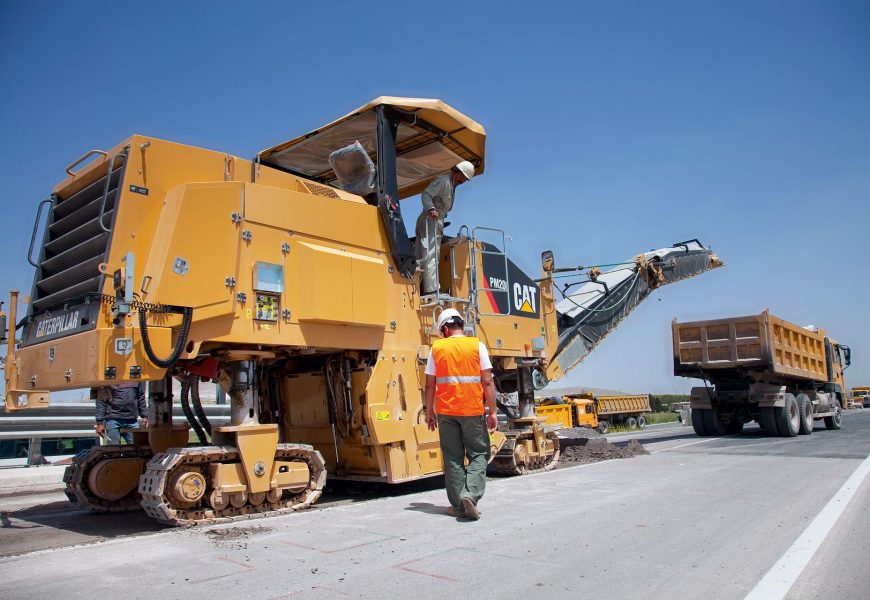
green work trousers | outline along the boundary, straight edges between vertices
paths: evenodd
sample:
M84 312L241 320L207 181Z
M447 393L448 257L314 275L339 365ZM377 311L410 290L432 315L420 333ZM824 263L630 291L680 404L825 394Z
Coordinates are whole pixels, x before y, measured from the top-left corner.
M460 416L438 415L438 427L448 501L454 507L459 507L463 497L470 497L476 504L484 494L486 478L486 471L490 453L489 436L484 416ZM464 460L467 456L469 466L465 467Z

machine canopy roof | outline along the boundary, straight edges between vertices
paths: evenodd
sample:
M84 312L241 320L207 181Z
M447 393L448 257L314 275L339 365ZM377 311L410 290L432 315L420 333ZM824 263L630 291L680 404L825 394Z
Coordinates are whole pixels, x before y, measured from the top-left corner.
M462 159L475 164L475 173L479 176L484 170L485 144L485 130L481 125L439 100L382 96L341 118L310 133L260 152L257 159L263 164L294 173L315 181L338 187L337 180L328 159L333 151L359 141L373 162L377 163L377 128L376 109L382 105L390 106L402 112L404 118L399 123L396 142L397 156L397 178L400 199L420 193L436 175L446 172Z

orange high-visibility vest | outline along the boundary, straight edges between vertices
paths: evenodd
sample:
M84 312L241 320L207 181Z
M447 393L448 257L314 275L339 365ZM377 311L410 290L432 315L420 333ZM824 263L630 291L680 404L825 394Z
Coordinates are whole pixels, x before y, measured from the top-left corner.
M444 415L459 416L475 416L484 414L483 389L481 382L481 370L479 350L479 338L473 337L457 336L434 340L432 347L432 353L436 374L436 413Z

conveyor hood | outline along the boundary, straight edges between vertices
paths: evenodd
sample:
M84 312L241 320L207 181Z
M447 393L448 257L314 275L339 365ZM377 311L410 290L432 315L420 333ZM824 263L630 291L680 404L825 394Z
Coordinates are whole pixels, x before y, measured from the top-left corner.
M563 289L564 297L557 305L559 324L559 342L555 354L551 360L551 366L565 373L576 366L655 288L695 276L724 264L710 249L705 247L696 239L669 247L641 254L605 272L592 268L588 269L585 281L567 284Z

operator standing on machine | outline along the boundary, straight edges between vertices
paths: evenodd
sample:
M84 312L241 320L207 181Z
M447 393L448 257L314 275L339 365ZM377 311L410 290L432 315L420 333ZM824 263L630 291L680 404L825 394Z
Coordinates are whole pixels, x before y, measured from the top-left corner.
M474 176L474 166L469 161L461 161L447 174L440 175L434 178L421 195L423 208L416 222L415 231L415 254L419 268L422 269L420 289L423 296L437 292L437 278L438 258L445 218L453 206L456 187L469 180Z
M148 427L148 410L145 394L145 382L140 383L122 384L96 388L95 404L96 432L99 436L105 434L109 441L110 445L119 445L122 437L127 444L132 444L133 437L131 432L120 433L121 428L134 429L139 427L138 417L142 417L144 426Z
M425 400L427 426L433 431L438 428L449 507L448 515L476 520L480 515L476 505L485 491L486 471L490 453L489 432L497 429L495 388L491 373L492 367L487 349L478 338L464 336L464 321L456 309L445 309L438 318L438 329L443 339L434 340L427 362ZM488 416L484 417L484 399L489 410ZM464 463L466 456L469 462L467 468Z

